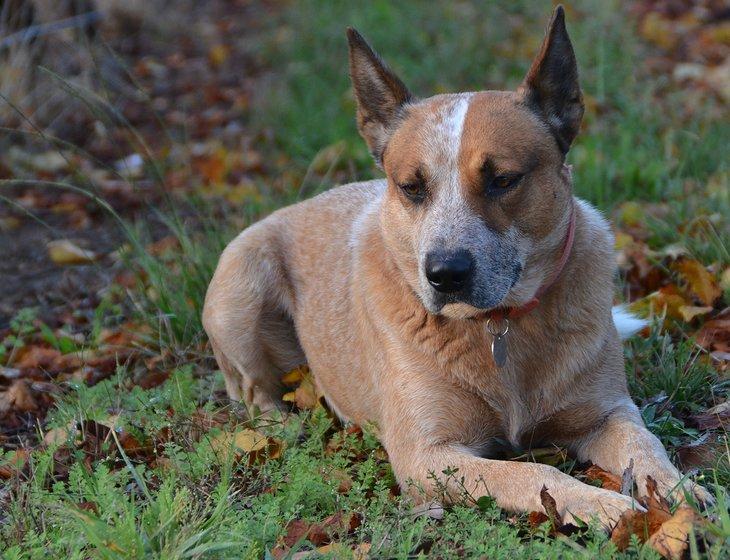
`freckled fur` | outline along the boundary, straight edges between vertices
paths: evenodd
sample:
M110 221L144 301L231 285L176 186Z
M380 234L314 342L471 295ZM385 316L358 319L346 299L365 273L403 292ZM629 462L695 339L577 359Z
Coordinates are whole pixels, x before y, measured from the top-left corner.
M377 145L388 178L343 186L278 211L240 234L224 251L206 297L203 321L231 397L252 402L267 410L281 405L280 375L306 360L328 402L340 417L357 422L376 421L398 480L406 488L412 481L429 495L434 491L428 475L455 466L473 495L491 494L501 506L514 511L541 510L539 491L545 484L557 501L561 513L586 519L595 515L606 525L632 504L631 498L587 485L546 465L500 461L487 458L494 438L506 439L516 446L565 445L582 460L590 460L619 475L631 460L642 492L649 473L667 493L681 480L658 440L647 431L627 391L621 345L611 314L614 270L613 239L606 221L586 202L574 198L563 165L562 146L571 129L563 126L559 143L553 126L524 100L540 74L540 59L533 65L532 77L517 93L487 92L438 96L418 102L408 97L406 113L389 104L386 115L370 104L387 102L389 87L402 97L401 82L377 67L379 59L361 55L361 38L351 44L351 61L366 68L352 68L360 112L385 120L360 129L370 146ZM571 204L576 214L575 242L564 270L533 312L512 321L507 339L509 359L503 370L494 367L483 309L499 305L523 305L554 270L567 232ZM438 301L422 274L424 255L434 247L467 247L475 256L477 285L468 301ZM529 171L523 185L495 201L484 198L478 169L487 155L496 167ZM398 185L420 169L429 177L428 201L419 206L406 201ZM380 75L388 79L375 84L377 95L368 97L364 81L377 81ZM516 284L507 268L517 261L524 268ZM687 485L702 499L708 496L699 486ZM559 28L552 41L565 47ZM544 98L540 101L559 108L562 102ZM563 23L560 8L553 19Z

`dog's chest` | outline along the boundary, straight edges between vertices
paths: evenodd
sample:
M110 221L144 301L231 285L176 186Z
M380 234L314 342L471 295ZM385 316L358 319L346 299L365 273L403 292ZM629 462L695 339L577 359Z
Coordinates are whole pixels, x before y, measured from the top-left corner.
M507 361L501 368L496 365L492 352L493 337L487 331L485 323L475 321L465 328L451 329L437 329L428 336L414 337L422 346L423 353L430 353L441 372L457 385L480 397L494 413L494 422L501 435L517 446L534 443L543 437L544 429L556 413L566 407L573 397L573 391L567 388L561 373L570 369L569 358L559 340L552 344L535 340L526 333L516 329L505 337Z

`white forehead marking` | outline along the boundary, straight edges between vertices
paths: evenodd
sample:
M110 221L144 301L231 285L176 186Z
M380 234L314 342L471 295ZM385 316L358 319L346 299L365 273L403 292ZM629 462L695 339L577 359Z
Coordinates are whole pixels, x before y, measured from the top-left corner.
M430 174L435 180L444 182L442 190L458 189L459 183L458 156L460 149L465 119L472 94L468 93L449 95L451 99L437 110L431 118L427 128L429 132L429 153L427 159L427 166L430 162L434 168L430 170ZM436 162L443 163L443 165L434 166Z

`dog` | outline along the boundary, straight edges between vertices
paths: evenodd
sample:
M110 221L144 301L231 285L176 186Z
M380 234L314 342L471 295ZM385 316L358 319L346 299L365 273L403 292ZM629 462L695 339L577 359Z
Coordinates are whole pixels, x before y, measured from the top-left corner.
M664 495L712 500L707 490L685 479L671 463L660 441L648 431L627 390L621 339L643 323L612 307L615 261L611 228L595 208L574 196L566 155L579 130L584 108L576 60L560 6L554 12L541 48L518 90L446 94L417 100L356 30L348 29L350 73L356 99L358 128L385 179L347 184L278 211L246 229L224 249L206 296L203 323L232 399L245 401L266 411L282 406L281 374L307 362L328 405L344 421L375 423L400 485L423 499L490 495L500 507L517 512L541 510L540 490L545 486L568 521L596 519L608 528L627 508L643 509L631 497L580 482L550 465L494 460L496 442L507 440L515 449L548 444L564 445L579 461L590 461L619 476L631 465L640 495L646 495L649 475Z

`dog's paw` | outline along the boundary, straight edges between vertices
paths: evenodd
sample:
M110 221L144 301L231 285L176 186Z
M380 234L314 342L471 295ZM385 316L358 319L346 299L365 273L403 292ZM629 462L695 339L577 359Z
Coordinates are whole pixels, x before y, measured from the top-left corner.
M646 511L639 503L631 497L615 492L598 488L589 487L589 491L580 492L569 498L565 505L563 514L565 523L571 523L577 525L595 520L599 522L605 530L610 531L617 523L622 513L628 510Z

